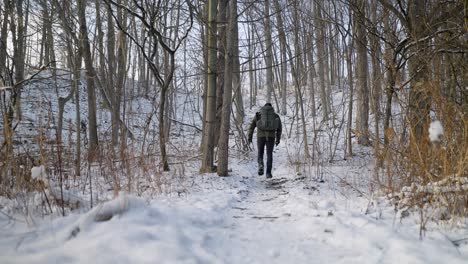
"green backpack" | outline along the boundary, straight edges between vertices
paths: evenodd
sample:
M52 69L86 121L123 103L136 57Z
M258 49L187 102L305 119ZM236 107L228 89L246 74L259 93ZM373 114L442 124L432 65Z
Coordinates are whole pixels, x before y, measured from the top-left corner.
M265 131L276 131L279 127L279 117L276 115L274 110L272 106L265 105L267 106L262 107L260 111L260 119L257 120L257 125L258 129Z

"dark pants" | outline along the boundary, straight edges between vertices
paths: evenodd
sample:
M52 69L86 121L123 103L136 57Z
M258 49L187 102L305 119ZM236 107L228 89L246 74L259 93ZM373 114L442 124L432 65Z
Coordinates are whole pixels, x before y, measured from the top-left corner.
M259 166L263 167L264 162L263 161L265 147L266 145L267 153L267 161L266 174L271 173L272 168L273 156L273 151L275 139L273 138L263 137L259 137L261 138L257 138L258 152L258 162Z

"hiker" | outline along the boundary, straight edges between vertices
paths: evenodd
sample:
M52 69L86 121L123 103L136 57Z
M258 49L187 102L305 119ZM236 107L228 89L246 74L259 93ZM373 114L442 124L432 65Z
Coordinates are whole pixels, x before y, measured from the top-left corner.
M267 159L266 178L272 178L272 174L271 174L273 158L273 152L274 144L279 145L282 131L282 127L280 117L275 113L274 109L270 103L266 103L255 116L252 122L249 127L248 133L248 137L249 143L252 143L253 134L256 127L258 128L257 135L258 157L258 174L263 176L264 172L264 162L263 160L265 145L267 150Z

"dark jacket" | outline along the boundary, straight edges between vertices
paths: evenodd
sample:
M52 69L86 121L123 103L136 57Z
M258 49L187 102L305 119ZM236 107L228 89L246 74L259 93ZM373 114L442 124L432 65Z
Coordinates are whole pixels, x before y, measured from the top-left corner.
M258 129L257 134L257 138L265 137L266 138L276 138L276 141L279 141L281 137L282 130L282 126L280 117L275 113L275 115L279 122L278 123L279 125L277 130L275 131L266 131ZM254 131L257 126L257 121L260 120L261 115L260 112L257 112L249 127L248 132L248 137L252 139ZM263 107L271 107L272 109L272 106L267 105Z

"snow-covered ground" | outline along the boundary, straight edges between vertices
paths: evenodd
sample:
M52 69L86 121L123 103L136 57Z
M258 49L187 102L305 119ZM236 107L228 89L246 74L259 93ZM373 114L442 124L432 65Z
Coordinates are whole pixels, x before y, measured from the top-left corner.
M275 154L274 179L268 180L255 174L255 162L235 160L231 177L222 178L213 174L193 175L189 179L191 187L187 192L161 196L147 201L130 195L122 194L116 199L103 204L86 213L74 213L63 218L47 219L36 218L36 225L28 227L20 221L13 221L4 215L0 215L0 263L468 263L468 245L462 243L458 248L451 242L468 237L467 225L452 229L446 229L429 223L424 238L420 240L418 219L414 214L400 220L396 218L392 207L383 199L370 199L342 183L343 178L327 176L322 183L307 175L297 175L286 160L285 146L280 145ZM110 211L120 213L108 221L94 221L103 219L98 216ZM338 175L346 175L347 166Z
M353 144L354 157L344 161L344 136L346 109L346 90L338 89L333 94L334 108L338 114L333 122L321 122L312 118L306 107L309 144L314 154L314 165L304 162L301 130L295 118L294 95L289 96L288 115L283 117L283 136L280 146L275 149L273 179L269 180L257 175L255 145L250 153L231 147L230 158L231 176L222 178L214 174L199 174L200 163L198 149L200 138L200 116L195 107L196 94L178 94L175 117L180 123L174 123L169 146L173 168L169 174L134 166L131 176L116 170L105 173L91 170L93 182L91 188L84 177L78 178L76 186L70 183L66 194L84 201L79 209L60 217L60 207L55 205L44 213L44 198L40 192L20 194L14 199L0 198L0 264L13 263L468 263L468 219L454 219L450 222L428 220L421 238L421 220L416 210L401 218L387 199L379 197L370 191L373 158L371 149ZM155 156L157 123L152 113L154 105L150 99L137 98L129 105L127 121L135 136L136 150L146 141L148 145L141 149L142 155ZM34 149L34 133L47 111L35 111L39 101L56 96L48 84L44 84L43 95L37 96L37 89L31 89L24 106L25 123L19 129L17 140ZM121 193L116 199L104 202L113 195L111 177L120 178L123 186L131 178L133 194ZM108 113L102 110L99 117L101 133L110 126ZM65 108L65 119L72 123L75 115L73 102ZM45 167L35 167L30 175L34 178L41 178L48 169L46 162ZM101 203L89 211L90 189L93 190L93 200ZM247 110L244 129L258 109ZM67 143L74 136L72 129L64 134ZM56 100L51 100L51 113L56 113ZM264 103L259 95L258 107ZM48 157L52 165L56 158ZM157 164L157 159L145 162ZM85 103L81 111L87 112ZM142 133L147 129L149 134Z

